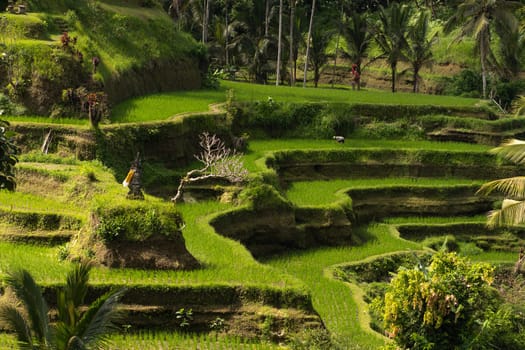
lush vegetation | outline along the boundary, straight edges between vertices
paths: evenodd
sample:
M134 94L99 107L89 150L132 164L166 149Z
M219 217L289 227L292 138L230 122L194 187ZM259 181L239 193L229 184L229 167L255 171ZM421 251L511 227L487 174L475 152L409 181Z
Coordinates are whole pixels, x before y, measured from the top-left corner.
M523 7L509 1L386 1L336 0L300 1L88 0L26 0L30 13L0 15L0 116L12 122L1 131L0 188L12 189L17 178L17 191L0 191L0 277L16 294L2 293L3 328L16 332L0 333L0 347L15 348L17 339L35 347L70 348L92 340L83 333L94 312L84 305L102 296L92 307L101 307L110 290L126 286L122 307L132 312L119 325L122 334L102 338L104 346L119 349L193 348L206 349L341 349L491 347L519 348L523 342L522 292L523 227L485 228L485 212L503 205L497 226L509 222L506 212L522 203L521 180L500 180L483 186L485 198L474 193L484 182L521 174L524 169L487 152L493 145L525 131L525 118L509 116L511 101L525 90L519 75L523 63ZM241 185L208 179L185 185L185 204L169 202L182 178L197 166L198 136L205 131L216 134L244 154L238 158L250 173ZM144 201L125 200L127 190L119 184L137 153L143 157ZM151 270L144 261L161 261L186 254L198 264ZM121 249L144 263L132 269L129 260L109 268L106 258ZM18 280L23 276L37 299L36 309L25 302ZM81 293L73 292L71 272L65 286L61 283L70 270L81 280ZM101 264L79 269L74 261L88 258ZM57 323L49 325L46 301L56 310ZM503 203L494 190L511 190ZM521 150L502 153L512 162ZM354 90L348 87L352 65ZM176 250L159 254L158 247ZM213 167L229 167L221 160ZM446 249L456 253L436 253Z

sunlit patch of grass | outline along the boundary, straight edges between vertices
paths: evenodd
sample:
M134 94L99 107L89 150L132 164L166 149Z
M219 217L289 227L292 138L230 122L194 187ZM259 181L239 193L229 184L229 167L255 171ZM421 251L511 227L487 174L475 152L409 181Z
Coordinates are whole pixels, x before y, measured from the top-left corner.
M403 217L387 218L383 220L386 223L395 225L404 224L440 224L472 222L477 223L482 223L487 221L486 215L476 215L474 216L466 216L444 217L435 216L425 217Z
M488 262L492 264L512 264L517 262L518 258L518 252L500 251L485 251L487 252L482 252L478 254L468 256L471 260L476 261L481 261Z
M231 81L221 81L221 87L216 90L204 90L180 91L156 94L130 99L121 103L114 107L110 118L112 122L122 123L161 120L165 120L179 113L198 112L207 112L210 104L226 102L226 90L234 89L236 100L250 102L266 100L270 97L277 102L291 102L295 103L306 102L360 103L366 103L400 105L431 105L454 106L476 106L480 100L451 96L404 93L399 92L395 94L383 91L355 91L343 89L313 88L305 88L281 86L274 86L244 83Z
M235 95L238 100L251 102L265 100L270 97L277 102L328 102L351 103L366 103L381 104L404 105L432 105L455 106L473 106L480 102L478 99L471 99L452 96L446 96L422 94L404 93L399 92L393 93L386 91L374 91L319 88L304 88L253 84L228 81L221 81L221 87L228 89L234 89Z
M89 120L85 119L75 118L54 118L38 116L3 116L4 119L12 123L22 122L23 123L30 123L49 124L72 125L79 127L89 127Z
M293 182L287 190L286 193L287 198L297 205L323 205L333 203L337 198L346 195L342 192L352 189L371 188L377 188L399 186L425 186L440 187L466 185L480 185L484 182L474 180L450 178L420 178L416 179L410 178L390 178L376 179L371 178L367 179L337 179L328 181L322 180Z
M225 101L225 91L221 90L193 90L191 91L181 91L157 94L131 99L123 102L115 106L111 113L110 120L113 122L123 123L132 122L140 122L156 120L165 120L179 113L202 112L208 111L210 104Z
M492 148L491 146L476 144L449 142L423 141L393 140L382 140L360 139L347 138L344 144L339 144L331 139L327 140L309 139L278 139L256 140L249 140L249 145L248 150L254 152L285 150L298 150L303 149L307 150L314 149L333 149L372 148L399 149L417 149L432 150L455 151L485 152Z

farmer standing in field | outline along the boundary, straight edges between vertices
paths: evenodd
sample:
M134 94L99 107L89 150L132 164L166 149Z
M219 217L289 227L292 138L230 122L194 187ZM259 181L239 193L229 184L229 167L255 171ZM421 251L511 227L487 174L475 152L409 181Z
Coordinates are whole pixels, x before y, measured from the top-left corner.
M351 72L352 76L352 80L351 82L352 88L354 91L357 84L357 89L360 90L360 74L357 69L357 65L356 64L352 64Z

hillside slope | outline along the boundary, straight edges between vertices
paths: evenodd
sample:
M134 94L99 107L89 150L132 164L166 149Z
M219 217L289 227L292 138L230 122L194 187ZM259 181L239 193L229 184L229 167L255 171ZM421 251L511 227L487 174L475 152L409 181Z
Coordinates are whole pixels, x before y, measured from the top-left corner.
M111 0L89 1L85 0L37 1L28 1L28 12L24 14L6 12L0 18L0 50L5 54L0 69L0 89L5 91L12 101L25 105L31 112L39 114L64 114L63 90L84 87L88 92L103 91L107 93L110 102L115 103L130 97L155 92L178 89L199 88L201 83L201 72L206 66L204 49L187 34L177 31L172 21L160 7L143 7L147 2L136 0Z

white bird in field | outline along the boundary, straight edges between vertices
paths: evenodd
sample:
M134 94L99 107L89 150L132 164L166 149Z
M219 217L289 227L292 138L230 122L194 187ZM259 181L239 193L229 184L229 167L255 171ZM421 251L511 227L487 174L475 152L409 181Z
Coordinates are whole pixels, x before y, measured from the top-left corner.
M339 143L344 143L345 141L345 137L343 136L333 136L333 139L337 141Z

